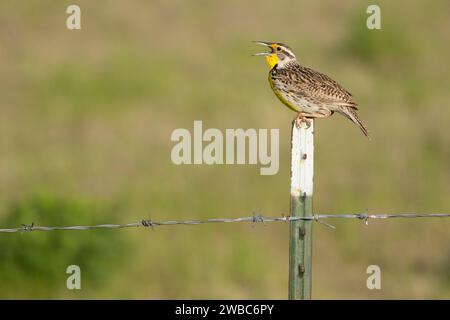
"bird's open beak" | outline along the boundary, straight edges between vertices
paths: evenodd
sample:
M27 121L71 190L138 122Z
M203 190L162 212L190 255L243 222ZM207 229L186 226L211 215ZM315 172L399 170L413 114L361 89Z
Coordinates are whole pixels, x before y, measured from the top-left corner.
M266 47L270 48L271 51L270 52L266 52L253 54L253 56L268 56L272 54L273 54L274 51L271 45L272 44L268 42L258 41L252 41L255 43L266 46Z

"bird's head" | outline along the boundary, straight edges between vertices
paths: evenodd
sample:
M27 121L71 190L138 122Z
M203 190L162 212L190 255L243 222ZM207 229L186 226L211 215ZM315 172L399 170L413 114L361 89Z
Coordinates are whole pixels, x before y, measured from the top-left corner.
M254 54L254 56L264 56L271 70L277 64L280 68L287 63L292 61L296 61L296 58L290 47L282 43L272 42L254 41L254 42L265 46L269 48L271 52L266 52Z

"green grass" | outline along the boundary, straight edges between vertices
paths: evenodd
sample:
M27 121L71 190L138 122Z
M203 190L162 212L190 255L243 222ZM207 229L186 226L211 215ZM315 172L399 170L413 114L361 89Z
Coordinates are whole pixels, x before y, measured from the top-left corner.
M41 232L37 231L30 233L23 232L15 234L11 237L0 237L0 243L1 249L0 256L3 262L0 268L0 280L6 290L2 290L1 298L57 298L61 294L67 297L80 297L77 291L70 292L66 289L67 267L71 265L78 265L81 270L82 287L86 287L88 292L105 285L111 276L112 271L123 264L127 255L128 240L121 234L104 229L97 232ZM19 227L25 223L31 225L52 226L89 225L101 223L101 219L105 214L101 215L98 206L80 201L60 199L50 195L42 194L20 202L11 207L6 217L2 220L2 224L9 227ZM111 220L118 215L113 213L114 208L108 208L106 216ZM31 292L28 286L33 287Z

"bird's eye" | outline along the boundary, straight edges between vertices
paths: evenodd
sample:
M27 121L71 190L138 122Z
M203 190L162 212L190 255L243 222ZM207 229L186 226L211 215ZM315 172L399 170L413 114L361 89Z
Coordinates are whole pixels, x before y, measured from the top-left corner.
M277 51L281 51L281 47L277 47Z

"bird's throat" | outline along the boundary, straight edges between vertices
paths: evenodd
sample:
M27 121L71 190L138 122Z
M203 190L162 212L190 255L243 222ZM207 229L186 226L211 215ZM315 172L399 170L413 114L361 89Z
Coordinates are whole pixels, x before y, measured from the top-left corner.
M273 55L269 55L265 57L266 59L266 61L270 69L272 69L278 62L278 58L276 54L271 54Z

